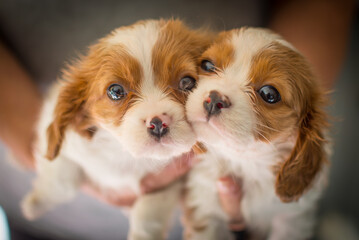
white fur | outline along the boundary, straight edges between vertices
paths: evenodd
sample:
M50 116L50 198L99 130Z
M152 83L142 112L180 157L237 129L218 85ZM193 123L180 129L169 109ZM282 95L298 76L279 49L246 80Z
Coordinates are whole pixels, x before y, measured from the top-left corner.
M145 158L149 156L157 158L163 158L167 159L171 157L177 156L186 151L194 144L195 135L189 125L184 118L184 109L182 105L174 101L164 94L155 84L152 62L152 52L153 48L156 43L161 27L158 21L150 20L143 24L138 24L133 27L121 28L113 32L107 42L113 45L122 45L126 47L126 51L132 56L140 62L142 68L144 78L141 84L141 90L140 94L142 98L136 102L136 106L128 110L120 126L114 129L114 126L104 124L101 126L115 132L116 137L126 149L130 153L137 158ZM161 144L154 144L154 140L148 134L143 121L163 114L165 113L172 118L173 124L168 136L161 140Z
M44 104L38 125L38 140L35 151L38 175L35 181L33 190L27 195L22 204L23 212L27 218L32 219L38 217L58 204L71 200L84 181L88 180L104 191L119 191L123 188L131 189L140 195L139 181L148 173L152 173L160 170L170 162L172 158L190 150L195 141L195 137L190 126L185 120L184 106L172 100L155 86L152 66L151 53L160 31L160 25L158 21L148 21L144 24L137 24L132 27L120 29L114 32L106 44L121 44L135 58L139 61L144 73L144 79L142 79L141 92L142 99L136 102L126 113L120 126L115 126L111 123L103 122L98 122L98 129L91 140L86 139L70 128L66 130L65 138L59 156L51 162L44 158L47 148L46 129L53 120L54 116L54 111L60 88L58 84L54 86ZM130 239L160 239L164 237L168 219L178 199L178 195L181 189L179 183L175 183L164 190L143 196L138 199L132 210L131 219ZM148 133L145 120L164 113L171 118L170 132L160 142L156 142ZM165 198L167 203L162 203Z
M318 174L312 186L297 202L283 203L275 193L275 175L272 167L288 158L294 146L296 136L290 136L285 139L270 142L264 141L256 141L254 137L254 129L256 125L256 117L251 105L251 101L245 90L249 81L248 76L253 56L261 49L272 42L277 41L295 49L276 35L266 30L251 29L241 30L240 34L234 34L230 40L235 49L234 61L222 72L208 76L200 76L198 87L189 96L186 107L188 119L192 124L199 140L206 144L208 152L202 156L203 161L196 165L189 175L187 185L188 194L186 200L187 208L196 209L192 221L197 222L203 222L207 224L206 230L192 232L194 239L220 239L209 230L214 228L223 235L221 239L228 239L230 234L226 224L229 220L220 206L216 188L216 180L220 177L230 175L241 178L243 182L242 191L241 210L247 227L255 233L260 240L265 237L272 240L307 239L312 235L314 224L314 211L318 200L326 184L327 169L325 168ZM207 121L203 103L213 89L230 98L232 105L227 109L223 108L221 114Z

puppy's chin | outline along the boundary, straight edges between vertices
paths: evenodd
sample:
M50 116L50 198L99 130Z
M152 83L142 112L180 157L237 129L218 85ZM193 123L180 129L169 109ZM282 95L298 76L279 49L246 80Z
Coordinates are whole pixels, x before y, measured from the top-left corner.
M217 118L213 117L209 119L204 121L201 118L200 120L191 122L192 125L197 137L197 140L206 144L215 146L218 145L222 145L222 143L229 142L237 142L236 137L236 136L232 134L233 132L226 128L226 125Z
M117 138L121 144L132 156L136 158L153 159L169 159L173 157L178 156L184 153L189 152L196 141L195 135L188 123L187 123L179 128L175 128L171 129L169 133L165 136L160 139L157 139L150 135L145 130L133 131L132 132L126 129L125 129L119 134L117 134Z
M128 149L131 154L136 158L140 158L149 159L147 158L158 160L168 160L172 158L191 151L191 146L184 146L166 145L161 143L157 143L155 144L151 143L147 146L144 146L141 148Z
M127 144L127 149L130 154L135 158L154 159L160 160L165 159L170 159L177 156L190 151L192 146L195 144L195 138L186 144L181 143L181 144L177 143L170 139L166 139L164 138L159 141L155 140L149 140L147 143L141 144L136 143L132 144Z
M197 137L197 140L210 145L218 143L218 141L228 138L230 138L225 126L217 116L213 116L208 119L208 116L204 110L202 102L200 101L201 97L196 97L197 93L195 90L189 97L186 107L187 112L187 118L192 126L195 133Z
M221 145L227 146L246 143L249 140L253 139L253 134L247 129L251 129L253 118L248 108L242 99L237 99L234 97L232 98L243 104L233 104L232 108L227 110L223 110L220 114L209 117L203 106L203 102L208 91L201 83L198 88L191 93L186 104L186 110L187 118L195 131L198 141L211 145L215 147ZM242 129L242 131L238 131L238 129Z

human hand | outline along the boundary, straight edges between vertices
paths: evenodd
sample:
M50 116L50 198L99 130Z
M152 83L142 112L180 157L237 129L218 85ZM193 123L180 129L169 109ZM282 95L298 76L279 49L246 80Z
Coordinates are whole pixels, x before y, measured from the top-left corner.
M22 141L17 141L12 144L8 144L9 148L7 154L8 152L7 159L11 162L15 164L15 166L16 166L22 169L31 170L35 170L35 159L34 159L31 146L27 146L26 144L31 143L31 139L30 142Z
M144 194L153 192L165 187L174 181L178 179L187 173L191 168L195 162L194 153L190 152L182 155L173 159L173 161L162 170L158 173L151 173L147 175L142 179L140 184L141 192ZM103 202L116 206L132 206L135 202L138 196L136 193L129 189L120 189L116 192L112 191L104 192L91 183L88 182L83 185L83 191L92 196Z
M87 194L94 197L99 200L105 203L115 206L129 207L133 205L138 197L135 192L134 192L130 189L120 189L117 191L103 191L100 189L95 185L89 182L87 182L82 186L82 190Z
M220 178L217 182L217 187L221 204L224 211L226 212L230 219L229 228L233 231L241 231L245 229L245 225L240 209L240 203L242 196L242 184L240 179L235 179L229 175L228 177L224 177Z
M142 179L141 184L141 189L142 193L149 193L160 189L168 185L186 174L196 162L196 158L194 158L194 154L191 150L191 152L183 154L181 156L174 158L172 162L168 165L161 171L158 173L153 173L149 174Z
M0 41L0 139L11 151L14 156L17 163L24 167L32 169L34 168L34 159L32 153L32 146L35 136L35 125L40 107L41 103L41 97L38 90L35 85L30 76L7 47Z

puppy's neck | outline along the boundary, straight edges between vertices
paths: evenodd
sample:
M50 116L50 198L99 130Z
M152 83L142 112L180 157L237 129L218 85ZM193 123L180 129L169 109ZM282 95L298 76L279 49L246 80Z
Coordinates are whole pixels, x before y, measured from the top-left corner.
M272 141L262 141L254 139L249 139L240 143L229 143L225 141L220 141L216 144L207 145L209 151L218 157L222 163L222 164L227 166L225 172L239 176L245 173L250 173L252 178L262 178L260 169L267 170L271 170L279 163L284 161L290 154L295 144L295 137L283 137ZM253 169L257 169L257 171L252 171Z

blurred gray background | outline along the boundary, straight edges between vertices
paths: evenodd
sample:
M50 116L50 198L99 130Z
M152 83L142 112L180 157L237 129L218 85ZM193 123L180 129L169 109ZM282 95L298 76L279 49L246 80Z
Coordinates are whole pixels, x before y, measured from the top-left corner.
M84 53L87 46L117 27L131 24L140 19L179 17L195 28L204 25L219 30L229 29L246 25L253 26L266 26L271 6L269 2L256 0L220 1L192 1L188 0L178 1L158 1L154 2L142 0L120 1L76 1L64 0L60 1L28 0L2 0L0 4L0 29L1 37L14 52L35 80L40 88L45 91L47 86L58 77L65 61L69 61L79 53ZM329 239L326 234L341 234L339 239L357 239L359 226L359 143L359 126L359 89L359 19L357 13L352 28L346 60L333 92L330 111L335 118L333 130L334 148L330 185L320 205L320 221L317 239ZM20 213L19 202L26 192L30 189L33 173L22 171L10 165L6 159L6 151L4 146L0 144L0 204L6 210L12 230L13 239L126 239L128 222L119 209L105 205L81 193L73 202L63 205L36 222L27 222ZM170 239L181 239L181 229L176 218L175 228L171 232Z

